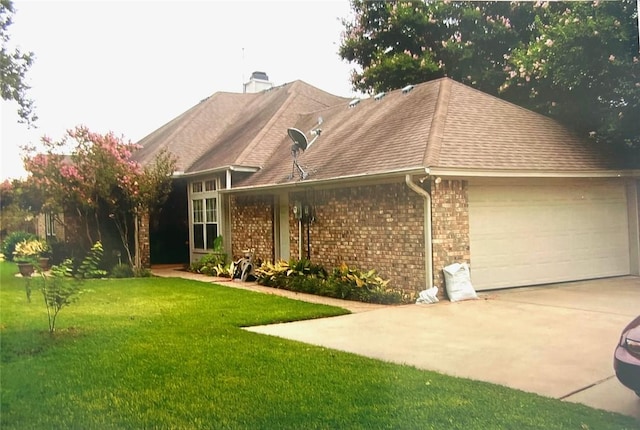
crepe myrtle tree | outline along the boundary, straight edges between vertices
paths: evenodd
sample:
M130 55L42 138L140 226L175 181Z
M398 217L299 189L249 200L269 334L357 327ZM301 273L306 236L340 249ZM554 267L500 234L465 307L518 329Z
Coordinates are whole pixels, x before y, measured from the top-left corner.
M102 240L103 220L99 214L108 213L109 219L117 228L130 265L135 268L141 268L140 245L138 241L138 233L142 215L157 208L165 202L171 187L171 175L175 169L175 157L167 151L160 151L152 163L143 166L132 157L139 146L110 132L103 134L96 133L83 126L68 130L61 140L55 141L47 137L41 138L41 148L25 147L24 165L30 175L28 180L33 188L37 189L42 195L43 208L64 213L74 213L83 225L87 242L91 244ZM131 245L131 235L134 239ZM68 155L63 153L70 150Z

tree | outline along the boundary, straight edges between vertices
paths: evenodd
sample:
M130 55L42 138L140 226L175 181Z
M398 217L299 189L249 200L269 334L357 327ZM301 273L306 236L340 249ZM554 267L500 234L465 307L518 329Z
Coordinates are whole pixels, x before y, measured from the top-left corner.
M400 2L351 0L355 14L353 22L342 20L345 27L339 52L342 58L360 65L361 71L353 71L352 82L355 89L369 93L394 89L409 84L447 76L494 94L506 78L504 54L521 40L530 36L531 30L527 25L531 20L531 10L514 6L506 2Z
M575 2L539 6L535 18L536 38L514 49L506 69L510 75L501 89L507 94L512 86L526 90L529 100L529 107L542 113L552 116L569 125L584 135L588 135L603 143L623 143L628 147L640 150L640 57L638 42L638 19L635 1L585 3Z
M58 142L45 137L41 140L44 152L39 152L34 148L26 148L25 168L30 175L28 181L43 195L43 208L54 212L73 213L82 221L88 245L102 240L103 223L106 222L104 215L116 226L131 266L141 268L138 232L141 215L161 205L167 197L171 186L171 175L175 168L175 158L165 150L158 154L153 163L143 167L132 158L139 146L126 141L112 133L100 134L89 131L86 127L79 126L70 131ZM71 154L63 155L62 150L73 147Z
M71 260L66 260L59 266L55 266L51 268L51 275L45 275L43 271L39 270L40 277L42 282L41 289L47 312L49 329L50 336L55 333L57 318L62 309L69 306L77 301L80 291L80 283L81 279L77 278L72 281L72 264ZM25 282L29 285L30 279L26 277Z
M7 180L0 183L0 242L3 242L6 236L10 233L22 231L27 232L34 232L35 228L34 219L37 212L39 197L33 194L23 181L15 179L11 181Z
M17 102L19 107L18 114L21 120L31 126L36 122L37 118L34 112L34 101L26 96L30 87L25 82L26 74L33 62L35 55L31 52L24 53L17 49L11 49L8 45L10 38L8 32L9 26L13 23L12 18L15 11L11 0L0 0L0 38L2 42L0 52L0 93L3 100L13 100Z
M445 76L555 118L583 134L604 143L615 143L640 150L640 84L636 1L596 2L398 2L352 0L353 20L343 20L344 29L339 55L344 59L357 65L352 75L352 88L369 93L388 90Z

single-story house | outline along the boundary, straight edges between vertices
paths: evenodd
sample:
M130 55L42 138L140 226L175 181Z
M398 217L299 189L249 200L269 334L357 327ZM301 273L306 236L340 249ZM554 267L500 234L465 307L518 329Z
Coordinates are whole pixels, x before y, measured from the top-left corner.
M481 290L623 275L640 275L640 166L625 166L588 139L582 139L557 122L444 77L357 101L338 97L299 81L253 93L216 93L140 141L139 161L147 162L163 147L180 157L175 188L167 210L150 225L151 262L167 262L158 257L182 245L184 259L195 261L211 249L215 237L222 234L227 252L237 258L246 249L254 249L256 258L265 261L305 257L330 269L343 262L364 269L375 269L397 287L417 291L435 285L444 290L443 268L455 262L468 262L474 287ZM292 127L302 132L311 144L305 150L287 133ZM180 232L172 243L161 238Z

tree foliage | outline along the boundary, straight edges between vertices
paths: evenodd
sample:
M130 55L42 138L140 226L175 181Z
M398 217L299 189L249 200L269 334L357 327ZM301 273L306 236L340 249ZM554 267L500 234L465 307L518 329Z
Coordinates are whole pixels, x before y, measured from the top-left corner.
M638 43L638 22L636 2L628 1L610 2L574 2L551 4L546 7L541 6L533 21L536 31L535 38L515 49L509 59L508 71L509 77L502 88L506 94L514 86L526 90L530 108L557 118L585 135L590 135L602 142L611 143L619 142L640 150L640 55Z
M11 181L7 180L0 183L0 242L4 241L6 236L12 232L25 231L35 232L34 216L35 214L34 208L39 208L38 197L33 194L32 190L24 186L23 181L15 179Z
M78 295L81 291L81 286L79 277L72 281L72 260L65 260L61 265L51 267L50 275L46 275L43 271L39 270L42 283L41 291L43 295L48 317L49 333L53 335L55 333L57 318L62 309L69 306L78 300ZM24 281L28 284L30 281L28 278Z
M141 215L161 205L167 197L171 186L171 175L175 169L175 157L167 151L160 152L152 163L142 167L132 156L139 146L125 141L111 132L104 134L94 133L81 125L71 130L58 142L46 137L41 138L43 152L34 147L26 148L25 169L30 174L27 180L32 188L42 195L42 209L62 213L73 213L81 220L86 236L86 243L92 244L102 239L102 219L100 215L106 213L117 228L131 265L140 268L137 232ZM62 153L69 148L73 148L69 155ZM131 246L132 234L135 246ZM133 234L129 226L134 228Z
M358 67L352 71L352 88L370 94L447 76L478 89L555 118L586 136L590 136L602 142L623 144L640 150L640 73L636 0L609 2L524 2L374 1L352 0L353 17L343 21L344 29L339 55Z
M26 74L33 62L35 55L31 52L23 52L18 48L13 49L8 46L10 38L8 33L8 29L13 22L12 17L15 11L11 0L0 0L0 37L1 41L0 56L0 93L3 100L13 100L17 102L19 107L18 112L21 122L25 122L30 125L34 124L37 118L34 112L34 104L33 100L28 98L27 93L30 87L25 82Z

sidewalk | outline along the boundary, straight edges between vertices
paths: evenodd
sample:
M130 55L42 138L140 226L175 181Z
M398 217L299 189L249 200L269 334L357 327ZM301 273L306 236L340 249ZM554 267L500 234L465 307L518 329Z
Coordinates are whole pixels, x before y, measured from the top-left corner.
M334 306L346 309L353 313L358 313L371 311L387 307L384 305L373 304L354 301L343 300L296 292L258 285L256 282L243 282L238 279L232 280L228 278L211 276L194 273L183 270L182 267L170 266L159 266L151 268L152 274L161 277L177 277L215 284L223 285L228 287L241 289L268 294L276 295L307 302Z

